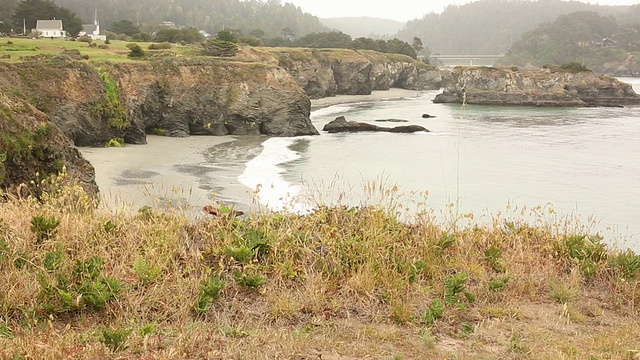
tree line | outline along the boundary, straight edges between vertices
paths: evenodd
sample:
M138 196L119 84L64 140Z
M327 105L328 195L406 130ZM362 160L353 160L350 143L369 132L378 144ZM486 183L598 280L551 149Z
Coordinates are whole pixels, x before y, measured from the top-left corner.
M602 6L574 1L550 0L481 0L462 5L450 5L441 14L431 13L426 15L421 19L408 22L404 29L397 34L398 38L409 41L414 37L425 39L425 44L433 54L503 54L515 44L525 32L533 30L540 24L554 21L558 16L579 11L593 11L604 16L613 16L622 21L630 20L626 14L629 7L619 6Z
M559 16L554 22L541 24L535 29L524 34L520 40L507 52L505 58L500 60L500 64L521 66L529 64L537 66L575 62L591 67L596 67L610 61L624 61L631 52L640 52L640 5L634 5L626 13L621 15L619 20L613 16L602 16L595 12L583 11Z

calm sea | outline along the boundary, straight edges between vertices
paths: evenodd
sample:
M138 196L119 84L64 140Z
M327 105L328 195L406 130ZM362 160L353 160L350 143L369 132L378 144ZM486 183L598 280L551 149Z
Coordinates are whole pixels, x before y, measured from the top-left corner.
M352 134L324 134L320 136L295 138L271 138L258 145L249 143L246 149L234 150L258 155L240 166L238 181L250 190L259 186L258 199L266 207L304 212L321 203L339 203L351 205L392 202L409 214L423 208L430 209L440 219L473 212L475 222L491 221L498 213L507 218L529 213L537 208L545 217L556 219L567 216L600 233L611 243L640 250L640 107L616 108L555 108L468 106L435 104L431 101L437 92L423 92L409 98L334 106L314 111L311 117L318 130L337 116L345 116L347 120L371 122L381 126L392 126L404 124L374 121L384 119L399 119L428 128L432 132L411 134L372 133ZM628 82L640 93L640 79L623 78ZM211 151L218 152L240 145L231 143ZM423 119L425 113L436 117Z

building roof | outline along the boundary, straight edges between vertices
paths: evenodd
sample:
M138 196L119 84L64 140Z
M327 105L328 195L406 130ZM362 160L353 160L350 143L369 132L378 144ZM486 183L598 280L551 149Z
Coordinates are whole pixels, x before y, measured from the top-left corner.
M36 28L37 30L42 29L48 29L63 30L62 20L37 20L36 24Z
M97 29L97 25L93 24L83 24L83 28L81 32L83 32L87 34L93 34Z

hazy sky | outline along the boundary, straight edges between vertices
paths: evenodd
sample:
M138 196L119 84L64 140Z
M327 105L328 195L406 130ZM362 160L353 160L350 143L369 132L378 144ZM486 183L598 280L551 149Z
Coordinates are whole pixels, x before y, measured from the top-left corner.
M425 14L431 12L441 13L448 4L462 4L470 2L472 0L355 0L282 0L283 3L291 3L301 7L303 11L308 12L319 17L332 17L365 16L384 18L401 21L405 21L420 18ZM632 5L640 3L640 0L594 0L585 2L590 2L594 4L609 5Z

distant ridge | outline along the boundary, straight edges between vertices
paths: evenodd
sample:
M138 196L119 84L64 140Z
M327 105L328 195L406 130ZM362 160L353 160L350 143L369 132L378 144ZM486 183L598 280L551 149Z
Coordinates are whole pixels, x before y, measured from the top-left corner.
M362 37L383 38L390 38L404 28L405 23L393 20L371 17L342 17L338 18L319 18L320 22L325 26L332 29L338 30L354 38Z

